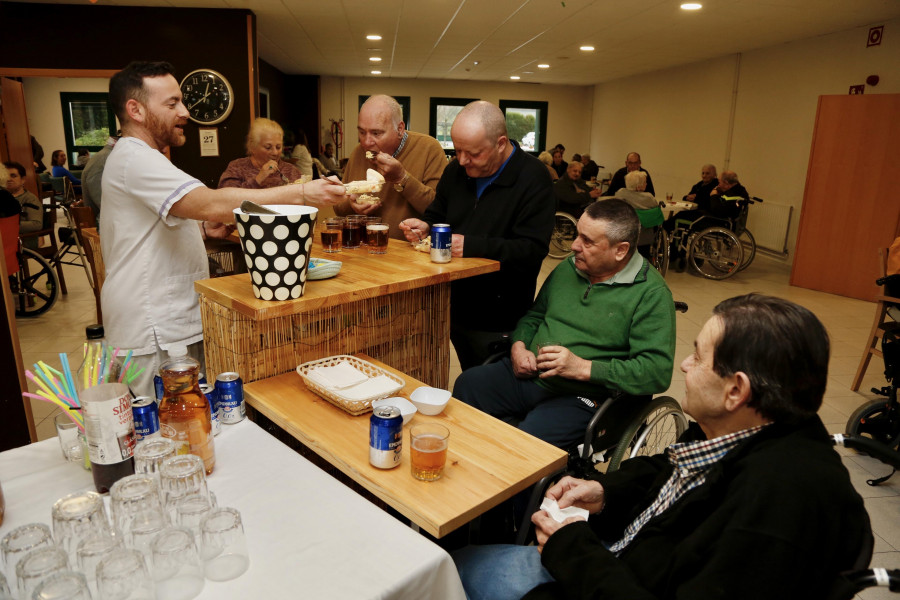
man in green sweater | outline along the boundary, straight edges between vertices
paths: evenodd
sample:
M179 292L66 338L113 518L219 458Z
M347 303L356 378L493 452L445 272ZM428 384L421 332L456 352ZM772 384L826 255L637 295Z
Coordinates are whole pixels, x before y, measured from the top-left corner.
M621 391L631 395L647 395L665 392L672 378L675 343L675 315L672 295L661 275L635 251L641 225L633 208L619 199L590 204L578 222L578 236L572 245L574 255L564 261L549 275L531 309L519 322L512 336L511 356L499 362L465 371L456 381L453 396L561 448L569 447L581 439L595 410L611 391Z

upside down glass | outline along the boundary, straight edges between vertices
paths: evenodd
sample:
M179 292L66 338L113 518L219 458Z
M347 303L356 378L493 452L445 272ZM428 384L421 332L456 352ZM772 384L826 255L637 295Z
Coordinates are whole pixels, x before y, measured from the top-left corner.
M51 510L54 539L69 555L74 560L76 548L81 540L92 535L110 533L110 527L103 501L100 495L92 491L83 491L69 494L58 500L53 506Z
M249 568L249 556L240 513L234 508L222 507L211 510L201 523L201 557L204 561L204 576L211 581L226 581L237 578Z
M6 577L12 590L16 585L16 566L23 557L33 550L44 547L48 547L54 544L50 527L43 523L32 523L17 527L5 535L0 543L0 550Z
M118 552L111 554L102 560L96 570L98 593L100 600L155 600L157 596L144 556L141 552L131 549L123 549Z
M197 596L202 591L205 582L198 551L192 534L188 529L180 527L171 527L162 531L154 539L151 545L152 555L152 572L158 597L170 600L188 600Z
M424 481L434 481L441 478L446 461L449 436L449 431L445 426L435 423L424 423L410 426L411 472L415 478Z
M19 593L19 597L26 600L30 599L35 588L45 579L53 574L68 570L69 563L66 551L55 545L37 549L30 552L19 561L16 567L16 576Z

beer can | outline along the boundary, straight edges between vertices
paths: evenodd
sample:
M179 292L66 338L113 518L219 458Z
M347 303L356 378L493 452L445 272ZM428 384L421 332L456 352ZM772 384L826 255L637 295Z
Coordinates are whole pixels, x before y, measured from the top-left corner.
M135 437L136 441L140 442L147 439L155 437L161 437L159 416L157 403L154 399L146 396L142 396L135 398L132 402L132 410L134 423Z
M209 402L211 414L211 426L213 435L218 435L221 431L218 406L217 401L217 397L214 384L201 383L200 386L201 390Z
M158 373L153 377L156 399L157 403L161 402L164 396L164 389L162 377Z
M224 424L232 424L237 423L245 418L245 410L242 381L237 372L225 372L218 375L216 379L215 390L220 422Z
M431 246L430 257L432 262L437 263L447 263L451 261L451 256L452 236L450 224L434 224L431 228Z
M370 421L369 461L371 465L383 469L389 469L397 466L401 463L402 440L402 427L403 421L399 408L392 406L381 406L374 409Z

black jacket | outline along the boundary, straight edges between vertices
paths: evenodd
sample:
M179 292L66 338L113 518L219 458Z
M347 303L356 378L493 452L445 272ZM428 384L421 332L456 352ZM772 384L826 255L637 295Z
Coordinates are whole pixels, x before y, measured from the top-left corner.
M615 195L615 192L626 187L625 182L625 176L627 173L627 167L622 167L614 174L609 187L603 195L610 196ZM654 196L656 195L650 174L644 168L639 169L647 175L647 181L645 191Z
M437 186L435 199L425 212L424 219L430 225L437 223L450 223L453 233L465 235L464 257L482 257L501 261L501 270L497 272L455 281L451 285L451 319L454 327L486 331L510 331L533 303L537 279L543 259L548 252L549 240L554 224L555 203L550 176L545 165L536 158L517 147L499 177L486 188L479 200L476 196L475 183L455 159L448 164Z
M627 460L619 471L600 477L607 499L603 511L585 523L568 524L548 539L541 560L558 582L538 587L525 597L530 600L544 598L635 600L666 598L717 600L825 598L838 573L855 567L861 548L871 546L872 536L867 513L818 416L794 426L774 424L740 444L710 469L706 483L685 494L677 503L648 523L617 558L599 542L615 543L627 526L653 501L672 471L663 455Z

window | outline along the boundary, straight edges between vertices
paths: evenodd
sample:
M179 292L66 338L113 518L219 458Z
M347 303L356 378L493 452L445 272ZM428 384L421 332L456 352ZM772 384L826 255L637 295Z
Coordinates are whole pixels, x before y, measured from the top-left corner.
M453 122L463 107L476 99L431 97L430 103L429 135L437 139L448 155L456 155L450 133Z
M69 168L75 167L77 163L78 150L84 148L93 153L102 149L111 133L116 133L116 122L114 114L108 106L107 99L108 93L81 93L61 92L60 96L62 108Z
M411 129L410 120L410 112L411 100L409 96L392 96L401 106L402 109L403 119L406 129ZM368 95L359 95L359 104L358 108L361 108L364 103L369 97Z
M539 102L515 100L500 100L499 105L506 117L508 137L518 142L522 149L534 154L538 154L546 148L546 137L548 106L548 102Z

